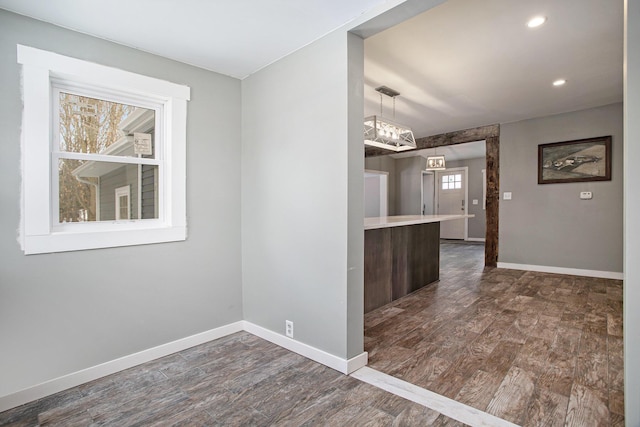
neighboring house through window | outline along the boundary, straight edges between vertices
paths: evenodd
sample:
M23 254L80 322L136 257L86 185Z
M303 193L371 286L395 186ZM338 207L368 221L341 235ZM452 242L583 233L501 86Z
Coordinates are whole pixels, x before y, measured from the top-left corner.
M186 125L186 104L191 94L188 87L36 49L18 45L18 62L22 64L24 101L22 146L23 150L23 200L21 243L26 254L155 243L186 239L185 183Z

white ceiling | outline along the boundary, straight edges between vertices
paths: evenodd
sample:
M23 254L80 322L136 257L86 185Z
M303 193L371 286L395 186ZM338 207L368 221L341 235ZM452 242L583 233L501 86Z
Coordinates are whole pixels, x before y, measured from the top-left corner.
M384 84L401 92L396 103L396 120L413 127L416 138L495 123L504 123L622 101L623 0L448 0L443 4L399 25L365 40L365 116L380 113L380 97L374 88ZM0 7L65 27L238 78L243 78L352 20L387 0L82 0L0 0ZM536 13L548 16L547 24L535 30L528 29L524 23ZM384 116L392 116L391 98L383 97ZM569 81L564 87L554 88L550 83L561 76Z
M444 3L416 17L365 40L365 116L380 113L380 96L374 89L384 84L402 93L396 99L396 121L411 126L417 138L490 124L504 123L609 104L622 101L623 29L623 0L449 0ZM536 29L526 27L527 19L540 14L549 18L544 25ZM392 99L383 95L383 116L392 117ZM553 87L552 82L559 78L568 79L564 87Z
M0 0L0 7L14 12L179 61L238 78L243 78L293 52L363 14L386 0L107 0Z

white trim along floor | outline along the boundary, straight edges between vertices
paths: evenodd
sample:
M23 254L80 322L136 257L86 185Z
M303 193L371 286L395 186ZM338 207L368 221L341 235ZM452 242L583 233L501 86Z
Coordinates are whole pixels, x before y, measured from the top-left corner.
M393 394L421 405L425 407L436 411L448 417L474 427L513 427L517 425L472 407L386 374L367 367L364 367L350 374L352 377Z

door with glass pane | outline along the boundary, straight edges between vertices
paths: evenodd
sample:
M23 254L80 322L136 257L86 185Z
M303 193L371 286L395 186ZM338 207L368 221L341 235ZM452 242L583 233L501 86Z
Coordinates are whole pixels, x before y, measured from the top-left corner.
M438 181L438 202L437 211L439 215L452 214L465 214L466 210L466 178L466 171L462 168L442 171L437 173ZM443 239L465 239L465 218L460 220L441 221L440 236Z

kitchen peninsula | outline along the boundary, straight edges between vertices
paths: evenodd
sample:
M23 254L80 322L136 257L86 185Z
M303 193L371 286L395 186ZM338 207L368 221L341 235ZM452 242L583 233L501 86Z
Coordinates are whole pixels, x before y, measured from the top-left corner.
M364 296L365 313L391 302L439 279L439 254L440 222L474 217L472 215L406 215L402 216L364 218L365 242L364 273Z

